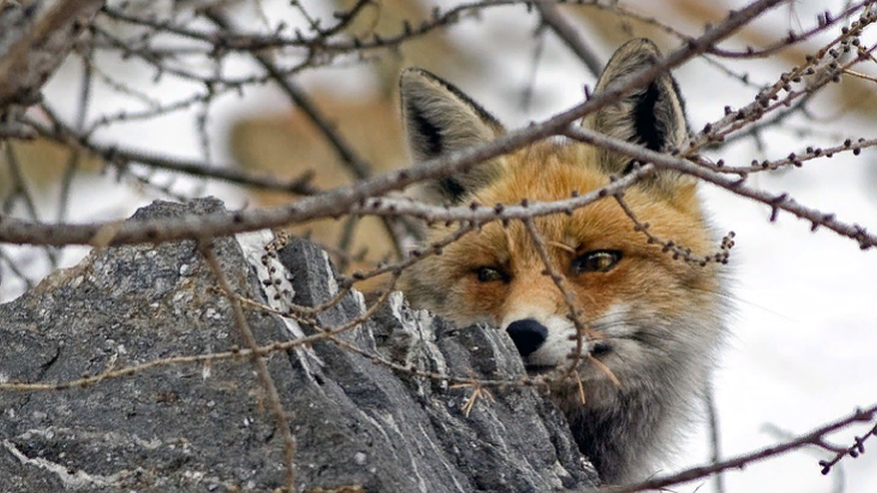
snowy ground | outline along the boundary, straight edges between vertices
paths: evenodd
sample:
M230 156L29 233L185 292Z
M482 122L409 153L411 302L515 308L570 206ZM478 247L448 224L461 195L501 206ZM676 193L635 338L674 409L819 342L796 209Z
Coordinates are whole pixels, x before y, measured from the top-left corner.
M782 213L776 223L768 223L769 208L706 186L702 193L721 231L735 230L737 236L731 259L736 271L733 295L738 309L731 322L732 334L715 382L724 455L733 456L773 443L785 433L798 434L877 401L877 317L873 303L877 302L877 252L861 252L853 241L823 230L811 234L809 224ZM485 47L491 79L455 81L511 127L543 118L580 101L582 84L595 82L560 43L550 37L536 82L536 97L531 114L523 115L517 102L529 75L532 45L527 39L534 20L517 8L485 13L484 23L465 22L453 30L457 43ZM752 182L765 189L789 192L798 202L837 214L839 219L877 229L877 183L873 150L855 159L850 154L812 162L789 174L755 177ZM828 493L842 483L848 493L877 492L877 453L870 452L855 460L845 459L836 473L823 478L816 463L825 453L808 449L725 475L728 492ZM726 103L738 107L751 99L753 93L700 62L691 62L676 72L687 101L693 129L720 117ZM146 123L119 125L99 134L105 143L117 140L134 147L164 152L183 157L201 157L191 112ZM118 184L110 177L84 179L75 185L71 211L78 211L75 220L93 220L125 217L154 198ZM224 97L211 112L211 131L222 136L239 115L274 112L288 104L275 90L248 91L246 98ZM788 132L767 133L763 152L746 143L716 155L730 164L744 165L755 159L782 157L809 144L826 145L839 142L817 137L800 138ZM79 68L69 63L50 84L45 94L70 119ZM705 462L708 456L705 427L700 427L687 443L672 470ZM848 118L827 123L825 128L853 138L875 136L875 123ZM840 0L817 0L796 2L802 22L807 26L821 10L843 4ZM129 104L125 98L103 90L95 96L92 116ZM153 95L169 101L190 87L167 78ZM209 186L203 193L218 195L232 207L243 205L245 198L222 186ZM782 69L764 63L750 65L754 79L772 82ZM303 81L313 86L338 79L338 71L310 74ZM777 12L764 22L784 32L789 28L788 14ZM231 162L229 151L218 138L212 151L217 162ZM712 481L699 481L674 490L712 492ZM0 293L7 298L22 289L6 277ZM135 82L151 75L147 70L131 70L124 76ZM67 251L65 265L73 264L85 250ZM838 434L837 444L850 444L854 431ZM502 51L492 48L498 39L507 40ZM37 254L3 246L17 255ZM819 108L828 113L831 101L826 99ZM605 61L613 48L600 47ZM53 204L41 203L49 218ZM251 67L241 62L242 71Z

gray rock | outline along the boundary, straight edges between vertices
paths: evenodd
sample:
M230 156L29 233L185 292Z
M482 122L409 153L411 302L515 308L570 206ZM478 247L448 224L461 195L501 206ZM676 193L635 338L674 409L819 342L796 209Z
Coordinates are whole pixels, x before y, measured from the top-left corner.
M462 409L473 390L399 371L377 362L376 358L451 376L506 380L525 373L512 342L504 333L482 325L459 329L421 311L410 310L398 292L370 320L336 336L371 356L352 352L327 339L303 349L272 353L266 360L296 437L297 488L304 491L359 485L367 492L538 492L593 487L598 483L593 468L579 453L562 414L530 387L489 388L492 399L478 399L467 417ZM269 490L283 486L282 440L251 362L243 360L160 366L82 388L28 392L0 390L0 492L39 491L151 491L174 492L232 491L236 488ZM192 241L167 244L117 247L95 251L76 267L56 273L16 301L0 306L0 381L63 382L104 371L171 357L224 351L244 345L235 328L230 307ZM282 310L292 302L306 306L326 302L338 292L327 255L313 244L295 239L278 252L265 253L256 234L215 240L216 253L235 292ZM246 309L250 326L261 345L315 333L318 329L254 309ZM223 212L221 202L203 198L184 205L158 202L137 212L133 219ZM316 318L320 327L337 327L364 313L363 297L354 291Z

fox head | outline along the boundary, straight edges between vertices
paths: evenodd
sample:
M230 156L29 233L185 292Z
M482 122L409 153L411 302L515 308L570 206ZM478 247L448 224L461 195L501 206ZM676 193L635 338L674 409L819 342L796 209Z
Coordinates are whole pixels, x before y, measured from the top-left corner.
M577 369L580 385L574 379L552 390L562 407L608 411L648 393L662 392L678 400L697 394L707 377L711 359L721 340L724 300L721 267L714 263L703 267L672 258L658 245L649 243L616 201L609 197L567 214L537 218L532 221L584 322L600 336L585 344ZM492 222L444 248L442 253L415 264L403 274L402 285L412 303L463 325L479 322L493 323L509 333L531 374L567 366L577 346L567 301L549 276L528 229L519 220L506 223ZM517 204L523 201L555 201L594 190L632 169L631 158L583 144L556 140L544 141L478 165L469 172L425 183L418 192L421 199L435 203ZM416 160L424 160L494 139L505 131L498 121L458 89L428 72L411 68L401 75L402 113L411 151ZM683 146L688 134L684 108L675 81L667 73L616 102L588 116L582 123L592 130L660 152ZM696 179L664 169L625 191L625 201L654 236L680 244L704 256L715 243L696 194ZM628 42L613 55L595 89L596 93L655 62L660 55L654 43L641 39ZM431 227L430 240L438 240L453 231L448 226ZM618 382L609 377L602 366L608 367ZM580 387L585 393L584 405L578 396ZM667 406L654 413L675 412Z

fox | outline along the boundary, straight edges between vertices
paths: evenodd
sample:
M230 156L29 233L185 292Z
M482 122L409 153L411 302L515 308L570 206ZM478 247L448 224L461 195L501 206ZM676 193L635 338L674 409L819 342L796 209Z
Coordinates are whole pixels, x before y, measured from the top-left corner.
M727 331L726 318L730 310L727 268L720 263L701 265L676 259L648 240L611 196L568 213L531 219L583 322L597 336L584 341L573 378L555 379L547 395L565 415L581 452L590 459L604 484L623 484L646 479L668 462L689 424L694 421ZM577 347L576 330L565 295L549 276L532 234L520 220L490 222L404 270L399 283L412 307L426 309L463 327L478 323L491 324L506 332L515 344L529 376L568 369ZM527 201L555 201L598 189L636 168L630 157L567 139L543 140L480 164L465 172L419 184L413 196L430 204L516 204ZM457 87L427 71L408 67L400 76L402 120L413 162L421 162L490 141L505 133L505 126ZM579 125L662 153L680 149L691 135L682 98L673 75L666 72L648 84L583 118ZM717 237L699 197L696 178L663 168L625 190L623 200L652 234L687 247L697 254L707 254ZM648 39L634 39L622 45L612 56L593 89L598 94L624 78L655 63L662 56L656 45ZM453 232L451 224L425 225L427 245Z

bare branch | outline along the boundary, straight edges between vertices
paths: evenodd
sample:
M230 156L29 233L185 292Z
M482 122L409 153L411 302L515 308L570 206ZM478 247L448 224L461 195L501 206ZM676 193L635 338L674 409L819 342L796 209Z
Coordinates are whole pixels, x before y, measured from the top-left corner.
M752 463L771 457L794 451L811 444L815 444L823 440L826 435L845 428L853 424L873 421L877 412L877 405L862 410L858 410L851 415L822 426L809 433L787 441L723 461L712 465L694 467L678 473L663 477L659 477L631 485L603 488L598 491L602 493L632 493L650 490L660 490L669 486L679 485L724 471L734 469L740 469Z
M39 92L42 85L61 63L88 22L103 4L103 0L40 0L31 2L27 7L11 5L0 10L0 107L23 98L28 99Z
M277 191L301 195L315 195L319 190L310 183L314 173L310 170L292 181L283 181L270 177L251 174L229 165L213 166L200 162L155 154L149 152L95 143L86 135L71 128L55 117L52 128L32 118L25 118L26 122L39 132L41 136L69 145L75 149L83 149L98 155L108 163L122 168L132 163L138 163L149 167L201 177L212 178L258 189Z
M33 245L31 249L0 249L3 274L18 277L30 288L43 273L33 273L19 252L53 252L54 247L78 244L99 246L196 240L220 286L207 292L229 298L237 327L246 342L245 348L153 360L61 382L0 382L0 391L26 392L81 388L169 366L251 360L266 392L269 408L282 435L286 492L295 488L295 439L265 360L272 354L326 341L401 374L474 390L463 412L495 388L526 386L548 387L562 378L576 378L576 364L589 357L588 345L596 337L585 314L578 312L567 281L556 267L538 218L572 212L606 198L617 203L642 241L683 262L699 265L727 262L733 232L711 251L694 252L669 237L661 237L626 203L625 192L656 173L679 173L765 205L773 222L782 211L856 241L862 250L877 246L877 235L856 224L837 220L834 215L798 203L787 194L767 191L748 178L753 174L801 167L804 163L841 154L856 156L877 145L877 140L802 125L820 123L810 110L815 97L834 82L874 81L875 45L867 42L866 28L877 23L876 0L849 2L837 14L821 13L815 27L799 28L743 50L724 49L720 43L766 11L789 0L755 0L695 36L611 0L572 1L570 8L594 9L659 29L681 43L678 49L639 72L629 73L604 91L548 119L505 134L487 143L379 176L347 138L294 78L309 71L393 56L410 42L464 23L481 21L481 13L506 5L539 18L531 82L535 81L549 29L596 77L602 66L588 39L565 14L562 0L481 0L436 10L419 25L400 20L398 33L382 25L358 36L375 0L355 0L332 18L321 18L295 1L290 5L303 19L299 30L270 20L259 6L256 27L234 23L227 1L176 2L170 14L123 5L102 8L95 21L80 27L72 14L59 31L88 31L75 45L83 66L81 90L71 96L76 115L62 118L54 111L68 101L40 103L40 80L5 100L7 61L21 52L3 50L11 35L0 31L0 140L39 137L38 145L61 143L66 160L55 224L37 215L37 189L24 185L29 163L17 163L16 147L0 142L7 156L11 194L0 218L0 242ZM403 364L337 336L370 320L405 271L493 221L521 221L555 286L564 295L576 333L576 350L555 373L495 380L458 377L407 363ZM569 139L628 157L631 163L622 176L609 176L606 186L551 202L445 205L422 203L397 194L408 186L465 173L487 160L518 151L547 138ZM311 183L314 163L297 163L298 179L275 179L212 160L217 136L211 127L220 103L266 83L276 85L325 141L348 172L351 185L322 190ZM339 293L311 307L285 301L281 308L234 293L209 246L215 238L253 230L299 225L330 218L344 221L337 243L320 236L323 224L313 224L315 235L342 268L336 279ZM659 152L577 126L582 118L613 105L695 57L744 84L753 97L736 110L726 106L724 114L693 135L686 147ZM63 222L65 217L82 218L68 209L69 197L81 172L80 161L93 154L118 171L119 177L151 195L181 197L179 174L200 177L199 183L229 182L254 190L295 194L283 205L219 214L138 221ZM712 422L713 454L709 464L637 484L604 489L616 493L668 487L715 475L716 489L722 491L720 472L809 445L829 452L819 464L826 474L846 456L856 457L877 433L877 408L873 407L800 437L732 459L720 460L716 424ZM139 151L128 138L113 143L103 137L127 123L192 115L202 159L181 159L174 150ZM738 163L736 153L715 161L698 153L716 150L743 139L768 143L766 130L805 131L822 139L788 153L771 145ZM752 83L747 73L738 71L737 60L771 56L795 44L805 44L812 53L768 84ZM280 316L312 327L315 333L295 340L256 342L244 314ZM398 260L367 258L361 239L366 215L380 218L397 245ZM322 325L320 316L354 294L354 286L367 292L368 307L334 328ZM154 80L144 85L106 68L104 56L131 58L135 68L153 70ZM400 244L422 224L444 223L448 235L403 253ZM832 445L827 434L858 422L868 422L869 430L849 446ZM37 0L39 16L59 5L97 9L102 2ZM133 106L92 107L92 87L97 99L108 92ZM279 232L262 261L266 263L287 236ZM175 92L159 93L164 77L173 79ZM39 37L36 23L25 29L34 44ZM830 31L834 36L812 48L810 42ZM8 21L9 8L0 12L0 28ZM256 62L239 72L240 60ZM261 280L268 287L279 279ZM586 383L578 382L584 399Z
M294 460L296 444L276 387L265 362L258 354L258 344L250 328L239 301L225 275L213 249L212 243L208 242L200 245L199 249L228 299L233 311L235 323L244 340L251 351L250 358L256 369L261 383L264 387L276 421L278 430L283 438L284 464L286 471L285 493L292 493L296 491L295 484L295 465Z
M588 45L572 24L564 16L560 10L555 4L547 2L537 2L536 7L540 12L543 21L585 65L595 78L599 77L604 63L600 61L598 57Z

